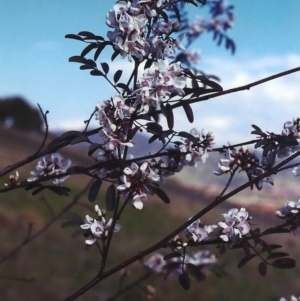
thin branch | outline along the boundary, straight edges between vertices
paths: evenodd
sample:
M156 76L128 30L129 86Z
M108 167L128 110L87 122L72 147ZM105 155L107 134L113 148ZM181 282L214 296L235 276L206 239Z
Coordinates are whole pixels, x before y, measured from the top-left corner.
M167 246L167 242L172 239L182 231L186 229L192 223L210 211L218 205L245 189L258 182L265 178L277 173L277 170L292 160L300 155L300 150L288 158L284 160L275 166L271 169L265 172L259 176L233 190L220 198L217 197L215 200L199 212L193 217L179 227L160 241L152 246L120 264L106 272L100 275L98 275L92 280L72 295L68 297L65 301L70 301L76 299L98 283L113 274L135 262L157 250L163 248Z
M38 104L37 104L41 113L42 116L45 123L45 133L44 138L40 147L36 152L36 153L33 154L33 157L37 156L40 152L44 146L47 138L48 136L48 130L49 126L47 120L47 113L48 115L49 111L47 111L44 113L40 105Z
M50 153L56 152L58 150L70 144L71 140L72 139L67 139L60 142L59 142L54 146L45 150L40 152L40 153L33 156L29 156L12 165L10 165L5 168L1 171L0 172L0 177L1 177L25 165L35 160L36 159L46 155ZM92 135L97 134L101 128L101 127L84 133L88 136Z
M265 78L240 87L230 89L223 91L218 92L208 95L192 99L190 99L184 100L184 103L188 103L190 104L198 102L207 100L213 98L219 97L228 94L234 93L239 91L248 90L255 86L260 85L264 83L284 76L300 71L300 67L298 67L270 76ZM174 108L181 107L183 104L183 102L179 102L171 106Z

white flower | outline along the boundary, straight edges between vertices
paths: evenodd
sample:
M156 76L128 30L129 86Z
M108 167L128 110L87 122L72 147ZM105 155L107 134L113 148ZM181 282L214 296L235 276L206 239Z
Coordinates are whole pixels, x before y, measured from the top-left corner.
M160 181L160 176L153 171L150 167L148 162L146 161L140 166L133 162L130 167L126 167L123 171L124 174L120 178L123 183L116 188L123 194L125 198L130 197L129 204L133 207L137 209L143 209L143 201L147 200L147 194L153 194L153 192L149 190L148 185L152 183Z
M194 222L186 228L186 233L188 237L191 237L194 242L200 242L203 240L207 240L211 237L209 237L209 233L213 231L213 230L218 227L215 225L206 226L202 227L200 223L200 220L197 220Z
M220 236L221 240L228 241L230 240L235 243L236 237L242 238L241 237L246 234L249 233L250 229L250 224L246 221L248 218L248 212L247 212L244 207L239 210L236 208L234 208L229 210L227 214L223 214L224 220L224 222L219 222L218 224L222 229L222 233Z
M68 159L64 165L63 161L63 157L60 154L56 152L51 154L50 159L48 155L48 157L44 157L38 161L36 168L38 172L32 171L31 172L32 177L28 178L27 181L30 182L35 181L39 179L44 176L59 175L66 173L67 169L69 168L71 164L71 160ZM57 185L61 184L62 182L66 180L69 176L63 176L65 177L61 177L54 179L53 183Z
M105 210L100 210L100 209L97 204L95 207L95 211L96 211L98 215L98 219L94 219L92 218L88 215L86 215L85 220L85 224L81 225L80 227L85 230L90 230L90 233L92 237L91 239L88 239L84 242L88 245L91 245L97 242L98 239L102 239L102 240L106 239L107 235L108 235L108 231L111 227L112 223L112 219L109 219L106 223L105 216ZM121 228L121 226L117 223L116 222L113 232L118 232Z

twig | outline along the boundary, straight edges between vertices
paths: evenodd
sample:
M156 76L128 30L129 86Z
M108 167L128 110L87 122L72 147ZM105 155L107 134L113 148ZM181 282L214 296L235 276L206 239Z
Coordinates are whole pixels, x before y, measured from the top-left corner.
M49 111L47 111L44 113L40 105L38 104L37 104L41 113L42 116L45 123L45 133L44 138L41 145L37 151L33 155L33 157L37 156L44 146L47 138L48 136L48 128L49 128L47 120L47 113L48 115Z
M228 94L238 92L238 91L249 90L253 87L278 78L285 76L289 74L294 73L300 71L300 67L298 67L270 76L265 78L246 85L235 88L230 89L223 91L218 92L208 95L188 100L188 99L183 102L179 102L172 105L172 108L176 108L181 106L184 104L182 103L187 103L191 104L197 102L204 101L209 99L214 98Z
M68 297L65 301L70 301L76 299L98 283L113 274L135 262L157 250L166 246L168 241L173 238L195 221L210 211L218 205L245 189L267 177L277 172L277 170L292 160L300 155L300 150L288 158L284 160L272 168L272 169L265 172L259 176L233 190L220 198L217 198L211 203L199 212L193 217L179 227L156 244L141 252L120 264L106 272L96 276L96 277L72 295Z

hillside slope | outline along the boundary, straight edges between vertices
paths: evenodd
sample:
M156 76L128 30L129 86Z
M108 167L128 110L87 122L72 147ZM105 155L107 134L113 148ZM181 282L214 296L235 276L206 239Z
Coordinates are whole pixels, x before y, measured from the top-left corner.
M65 220L58 220L37 239L25 246L21 250L0 266L0 282L1 300L12 301L16 300L35 301L62 300L93 278L97 273L99 266L99 255L95 247L85 253L83 236L75 239L69 238L74 229L60 229L60 224ZM208 159L207 164L199 166L197 170L187 167L179 177L169 178L163 188L172 200L168 206L156 197L149 197L142 211L127 208L120 221L123 230L115 235L112 246L112 253L110 257L110 267L154 244L214 200L223 188L222 179L215 183L210 175L217 161ZM241 269L236 269L237 263L244 257L243 250L229 250L220 258L219 263L224 272L222 279L212 275L206 280L199 283L193 280L191 290L187 292L181 289L176 279L170 278L165 282L161 276L153 277L139 287L131 290L126 294L120 296L118 300L147 300L142 286L150 283L158 289L154 300L208 300L253 301L279 300L280 295L300 294L297 290L300 272L299 268L291 270L277 270L270 268L266 277L259 276L258 267L259 261L255 259ZM63 209L89 180L76 175L66 181L65 185L71 189L70 197L60 196L46 191L35 196L21 189L0 195L0 259L9 254L14 247L23 242L27 234L29 223L33 224L32 234L37 233L51 217ZM211 224L220 221L224 213L234 206L246 206L252 217L253 228L264 229L279 223L273 212L288 199L294 199L298 186L284 177L277 182L286 182L283 190L279 185L265 187L261 192L248 190L231 200L222 204L213 211L204 216L201 221ZM37 150L42 140L42 135L14 130L0 129L0 168L5 167L31 154ZM109 279L95 287L78 300L105 300L118 290L118 274ZM297 260L300 244L299 237L289 234L265 239L271 243L281 243L285 246L283 251L288 252ZM90 165L94 160L86 157L86 147L67 148L63 154L65 158L71 158L74 165ZM93 215L93 204L89 203L86 194L72 210L84 217L87 214ZM125 280L125 286L146 273L139 262L130 267L132 276ZM20 169L21 180L26 179L30 170L34 170L36 162L32 162L30 166ZM101 207L105 207L105 184L96 202ZM1 185L8 181L8 176L0 180ZM213 246L210 251L217 253L217 249Z

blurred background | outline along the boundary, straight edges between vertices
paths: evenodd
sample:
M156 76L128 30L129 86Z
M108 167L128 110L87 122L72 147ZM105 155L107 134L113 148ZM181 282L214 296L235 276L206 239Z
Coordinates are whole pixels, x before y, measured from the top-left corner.
M85 30L104 36L108 29L104 20L107 11L112 8L114 2L109 0L83 0L45 1L31 0L26 2L2 0L0 6L0 169L26 157L37 150L43 138L40 130L43 126L36 103L49 112L48 121L51 132L48 143L63 131L84 129L83 121L88 118L98 101L110 98L114 93L101 78L90 76L88 72L80 71L77 64L67 62L69 57L80 54L84 45L79 41L64 39L64 35ZM33 223L32 234L36 233L54 216L60 212L89 181L77 176L66 181L65 185L71 189L70 196L58 196L51 192L43 192L35 196L23 190L17 190L1 195L0 216L0 284L1 300L62 300L92 279L99 269L100 259L95 247L85 252L83 237L71 239L72 229L60 229L60 225L64 220L57 221L37 239L25 246L7 261L1 260L26 239L29 224ZM299 1L259 0L246 1L230 0L230 4L234 5L234 27L227 34L237 43L234 56L222 45L218 47L210 34L204 34L191 48L200 50L201 59L197 67L209 74L218 75L224 89L240 86L286 70L300 66ZM251 89L194 105L195 122L192 126L179 108L175 113L179 126L173 129L189 131L193 127L210 130L216 134L217 146L254 139L250 133L253 122L264 130L280 133L284 122L299 117L300 73L296 73ZM154 197L149 199L142 211L128 209L121 219L122 231L116 234L110 259L112 267L156 242L212 201L223 190L227 177L215 177L211 171L217 169L218 154L212 154L206 164L196 169L188 167L179 175L169 179L163 188L171 198L171 204L166 205ZM218 268L222 273L211 272L203 282L192 281L192 289L187 292L180 287L176 277L165 280L160 276L152 276L125 294L121 295L118 300L147 300L146 285L151 284L157 291L152 300L192 300L196 298L204 300L279 300L280 296L300 295L299 284L299 268L288 270L269 269L265 277L259 276L257 259L238 270L237 263L245 256L242 250L229 250L219 259ZM254 226L262 229L280 223L273 213L289 199L295 201L299 195L299 180L288 172L275 176L275 187L266 185L262 191L247 190L220 206L217 210L202 219L208 223L216 223L229 208L245 206L253 217ZM118 290L120 275L115 275L89 291L78 300L109 300ZM281 241L284 250L296 259L299 253L299 236L289 234L266 239L268 243ZM74 165L91 165L94 161L86 156L86 146L74 148L67 148L63 154L65 158L71 158ZM72 210L83 217L87 214L93 215L93 206L84 196ZM129 285L145 273L140 262L130 267L130 276L125 278L123 286ZM197 8L191 6L188 10L191 21L197 16L208 16L205 6ZM111 71L131 67L127 59L117 59L111 66ZM35 167L34 162L18 171L23 181ZM98 62L109 62L111 53L104 51ZM104 207L105 185L96 202ZM247 180L241 173L233 184L233 188ZM5 176L0 182L1 187L9 179ZM140 144L149 146L142 139ZM217 253L216 249L212 246L211 251Z

